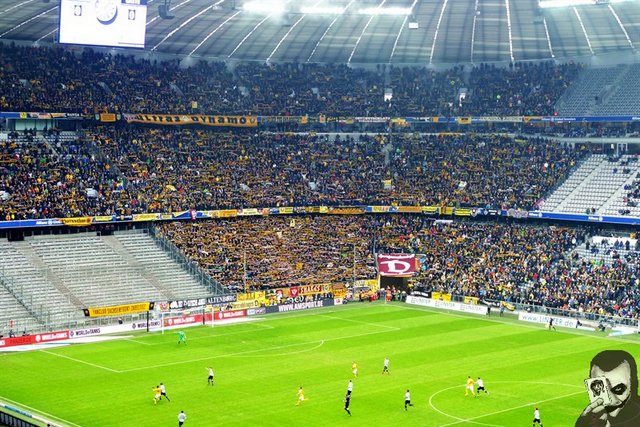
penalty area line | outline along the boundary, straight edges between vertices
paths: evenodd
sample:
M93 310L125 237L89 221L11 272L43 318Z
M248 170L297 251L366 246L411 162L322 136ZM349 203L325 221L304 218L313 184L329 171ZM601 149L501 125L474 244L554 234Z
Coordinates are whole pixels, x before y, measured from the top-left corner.
M94 367L101 369L106 370L113 373L121 373L124 371L121 371L113 369L100 365L85 361L71 357L59 354L45 350L39 350L40 352L49 354L58 357L70 360L79 363Z
M255 333L257 330L239 330L225 333L219 333L215 332L211 335L207 335L192 337L188 339L189 342L193 341L214 339L225 336L250 333ZM167 340L161 342L148 343L132 338L125 338L126 341L133 342L141 345L150 346L165 346L171 342ZM267 329L265 330L276 329L272 326L264 325L256 321L252 323L248 322L241 324L244 325L250 325L260 327L257 329ZM164 336L170 337L174 335L178 332L169 331L165 331ZM215 326L212 328L216 330L222 326L231 326L231 324L226 324L224 325ZM142 338L150 338L155 337L152 335L147 335ZM151 333L158 333L158 330Z
M243 356L266 351L278 350L298 346L315 344L314 347L300 351L287 354L296 354L305 351L312 351L322 346L328 342L354 338L365 336L391 332L396 332L393 330L384 330L382 331L375 331L341 337L322 339L311 341L261 348L251 350L228 353L200 358L167 363L121 370L116 372L121 373L132 372L178 365L191 363L228 357ZM273 357L272 353L261 357Z
M460 386L451 387L442 390L433 394L429 399L429 404L433 410L448 417L458 420L446 424L442 424L438 427L447 427L461 424L462 423L469 423L486 426L500 426L498 425L479 422L475 421L484 418L532 406L540 405L538 404L562 399L584 393L583 390L534 402L531 402L517 406L469 418L462 418L447 413L436 408L432 401L433 397L441 392L455 388L464 387L464 385L458 385Z

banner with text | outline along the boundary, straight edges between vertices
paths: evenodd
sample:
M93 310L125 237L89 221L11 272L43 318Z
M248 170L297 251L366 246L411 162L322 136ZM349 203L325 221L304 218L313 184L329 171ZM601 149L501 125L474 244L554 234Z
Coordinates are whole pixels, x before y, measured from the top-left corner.
M301 302L271 306L266 307L266 313L277 313L310 309L317 308L325 307L334 305L334 299L324 299L320 300Z
M443 301L409 295L405 301L409 304L418 305L428 307L471 313L485 315L488 313L488 307L481 305L472 305L449 301Z
M153 310L154 306L154 302L140 302L142 303L137 303L113 306L83 309L84 315L87 317L94 317L113 316L137 313Z
M220 115L189 115L167 114L136 114L124 113L124 119L129 123L139 123L169 125L200 125L222 127L257 127L258 123L257 116Z
M38 334L19 336L11 338L4 338L0 339L0 347L11 347L21 345L27 345L44 343L53 341L57 341L69 339L69 331L60 331L56 332Z
M551 316L535 313L520 312L518 318L520 321L524 321L543 324L549 324L549 320L553 317L554 325L559 326L570 328L577 328L577 319L555 316Z

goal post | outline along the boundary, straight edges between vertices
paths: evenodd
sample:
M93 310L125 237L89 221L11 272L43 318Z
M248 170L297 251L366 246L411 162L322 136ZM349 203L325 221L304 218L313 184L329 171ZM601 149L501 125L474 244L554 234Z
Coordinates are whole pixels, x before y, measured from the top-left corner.
M215 321L215 306L211 305L208 305L204 307L204 311L203 324L208 325L206 326L214 327Z
M196 308L192 308L177 310L161 311L159 316L161 333L164 334L171 331L189 327L207 324L206 307L198 307ZM211 326L213 326L213 320L211 322Z

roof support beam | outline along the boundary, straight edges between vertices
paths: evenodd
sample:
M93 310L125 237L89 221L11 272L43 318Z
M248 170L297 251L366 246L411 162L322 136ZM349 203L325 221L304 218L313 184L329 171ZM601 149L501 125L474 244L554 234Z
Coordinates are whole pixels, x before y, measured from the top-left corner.
M174 6L169 9L169 11L173 11L178 8L190 2L192 0L186 0ZM157 16L153 18L146 23L146 26L148 26L159 18L159 16Z
M192 56L210 37L218 31L227 23L243 11L238 11L229 17L219 25L202 40L188 55L188 56Z
M407 22L409 18L408 14L403 21L395 40L388 62L390 65L399 41L400 37ZM414 0L410 8L411 8L412 11L418 0Z
M177 32L188 24L195 19L199 17L214 7L214 5L210 5L198 13L192 16L182 23L176 28L171 31L158 43L150 51L155 51L158 47Z
M479 7L479 0L476 0L475 3L473 21L472 25L471 44L470 62L473 63L474 61L474 48L475 40L476 24L478 15Z
M584 25L580 15L576 7L573 7L574 12L578 20L590 51L593 56L595 54L592 47L589 37L586 31L586 29Z
M333 20L327 28L321 37L316 44L314 48L308 58L306 62L308 63L310 62L318 47L328 33L335 23L340 16L341 15L337 15ZM352 4L353 4L355 0L351 0L345 8L346 12Z
M442 20L448 1L449 0L444 0L443 3L437 24L436 28L429 58L429 64L432 64L436 44L439 31Z
M546 17L543 17L543 23L545 31L547 42L551 58L555 58L555 54L554 54L551 41L550 36L548 29L548 26L546 21Z
M356 50L362 38L369 26L375 15L373 14L372 14L366 24L356 42L354 46L348 59L347 63L350 64ZM377 7L377 9L381 8L386 2L386 0L382 0L382 1Z
M13 31L43 16L56 9L58 9L58 5L54 7L49 9L36 15L25 21L24 21L10 29L1 34L0 33L0 38Z
M626 29L624 26L615 10L613 8L611 4L609 4L608 7L614 17L619 25L627 40L627 41L632 49L635 49L634 45L631 39L628 34Z
M512 63L515 62L513 51L513 47L512 30L511 22L510 7L509 0L505 0L505 4L507 20L508 34L509 47L510 59Z

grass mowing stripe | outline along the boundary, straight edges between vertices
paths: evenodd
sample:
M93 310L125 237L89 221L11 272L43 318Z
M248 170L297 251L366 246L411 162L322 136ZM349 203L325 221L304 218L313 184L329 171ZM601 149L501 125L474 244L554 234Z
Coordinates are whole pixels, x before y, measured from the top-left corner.
M628 335L626 339L621 337L612 337L586 331L572 329L559 327L563 333L572 334L582 336L588 336L592 338L596 338L605 339L609 341L614 341L639 345L640 343L640 336L634 335ZM484 321L500 323L504 324L509 323L520 327L540 330L546 328L546 326L542 324L531 324L528 322L523 322L517 321L514 319L510 322L511 319L504 320L487 317L489 316L480 318ZM397 303L391 303L389 307L396 307L400 309L409 310L421 311L429 313L433 313L436 309L418 306L410 306L406 304L401 306ZM454 313L447 311L439 310L438 313L444 315L468 319L473 318L478 319L478 316Z
M189 328L189 346L178 346L172 336L150 333L130 337L148 345L121 340L69 346L49 352L65 358L32 351L0 359L0 382L4 396L71 421L75 426L110 427L124 424L147 427L172 424L180 410L186 411L190 427L258 425L262 427L289 425L317 426L382 427L491 424L498 427L530 424L529 402L540 402L545 424L560 426L572 425L589 400L583 385L591 357L604 348L621 348L637 353L637 341L621 340L560 328L555 332L546 331L543 325L529 325L512 319L451 313L425 308L408 306L401 303L384 304L375 302L267 316L259 323L226 324L224 329L207 326ZM483 377L492 396L467 399L453 390L430 397L445 387L462 383L469 375ZM355 383L350 418L341 407L353 360L358 362L360 374ZM153 405L151 387L163 381L172 400ZM410 387L415 406L405 413L401 400L406 389ZM310 401L296 408L296 390L302 384ZM217 385L207 387L205 366L215 367ZM391 360L391 375L381 375L382 362L387 355ZM119 371L113 372L82 363L68 363L73 359ZM429 400L435 405L444 415L430 406Z
M401 328L386 325L378 323L374 323L362 321L351 319L340 318L340 317L326 315L322 314L318 314L319 317L321 317L344 321L361 324L368 326L377 327L381 327L388 328L394 330L400 330Z
M79 363L94 367L105 370L115 373L121 373L122 371L117 370L89 362L78 359L72 357L59 354L46 350L39 350L39 352L49 354L58 357L66 359Z
M191 363L196 362L228 357L243 356L248 354L266 351L276 350L298 346L321 343L314 348L322 346L326 342L353 338L390 332L391 330L387 331L376 331L335 338L330 338L322 340L310 341L284 345L265 348L261 348L233 353L221 354L202 358L169 363L138 368L125 369L120 371L113 371L118 373L131 372L145 370ZM274 355L269 354L263 357L270 357ZM297 354L297 352L287 354ZM304 350L309 351L310 349Z
M189 337L188 341L194 341L206 339L214 339L221 336L233 335L249 333L255 333L257 330L240 330L233 332L223 333L212 335L208 335L196 337ZM166 345L166 342L152 343L146 343L142 341L130 338L126 338L125 341L137 343L143 345L149 346L153 346ZM264 319L256 319L255 323L248 322L234 325L252 325L259 326L263 329L274 329L274 327L268 325L264 325L256 321ZM166 336L178 333L171 331L166 331L161 335ZM231 324L221 325L215 326L212 328L217 329L223 327L231 326Z

